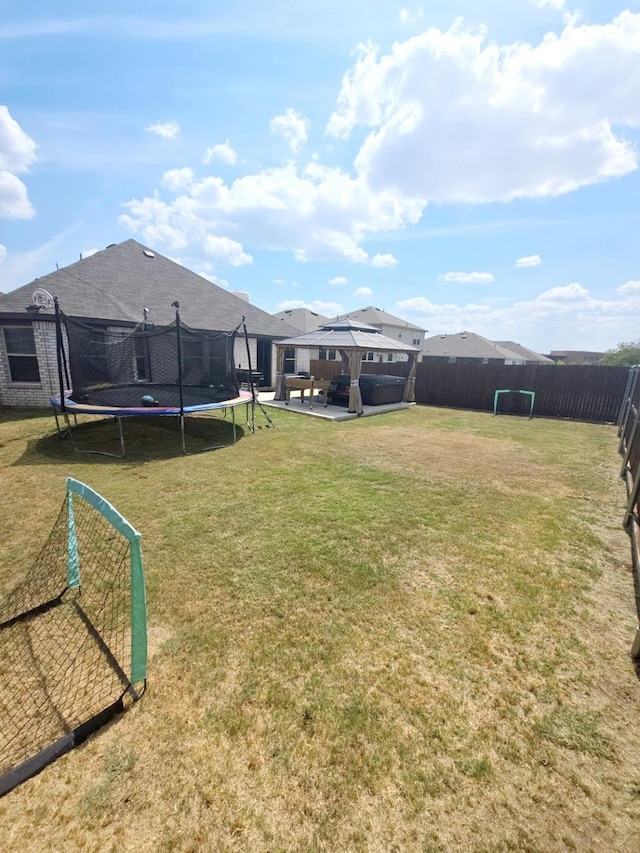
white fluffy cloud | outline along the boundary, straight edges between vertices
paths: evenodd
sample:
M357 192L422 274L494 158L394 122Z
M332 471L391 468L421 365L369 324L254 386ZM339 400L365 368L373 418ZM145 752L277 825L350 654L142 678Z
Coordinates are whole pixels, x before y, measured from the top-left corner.
M166 171L163 175L161 184L172 192L179 192L188 189L194 180L194 174L192 169L188 167L184 167Z
M369 288L364 286L358 288L353 292L353 296L359 299L367 299L373 295L373 291Z
M399 19L402 24L413 23L424 18L424 10L421 6L414 10L403 6L399 11Z
M374 255L371 261L371 266L375 268L387 268L396 266L398 264L398 260L390 253L386 253L384 254L378 254Z
M640 280L630 280L617 288L617 292L621 294L640 294Z
M175 139L179 134L181 129L178 123L172 120L166 120L168 121L151 123L145 127L145 131L165 139Z
M16 219L27 219L35 216L35 211L29 200L26 186L16 175L26 172L35 161L37 156L37 147L35 142L11 116L7 107L0 104L0 217Z
M540 255L535 254L534 255L522 257L516 260L515 267L521 268L524 267L531 267L540 265L542 262Z
M203 160L203 164L208 164L213 161L217 160L234 166L238 161L238 155L234 149L230 146L229 139L225 143L213 145L207 148Z
M206 254L225 264L232 266L239 266L253 263L253 258L248 254L244 252L241 243L228 238L212 235L208 235L204 241L203 247Z
M293 310L299 308L305 308L314 312L325 316L332 317L339 315L344 311L344 307L340 303L328 302L317 300L308 301L300 300L284 300L275 307L277 311Z
M543 8L548 8L559 11L563 10L565 6L565 0L530 0L531 3L538 8L545 9Z
M334 138L331 157L340 160L340 140L348 140L343 152L357 151L351 164L326 166L314 155L306 165L293 162L247 174L227 183L215 173L197 180L189 170L170 170L163 179L162 188L167 194L128 201L122 223L151 243L159 238L175 249L181 240L200 248L209 235L239 240L267 250L292 252L297 261L339 259L377 266L363 247L366 238L415 226L429 202L470 204L554 196L636 170L637 154L624 129L640 126L640 15L625 11L608 24L578 25L573 19L557 34L549 33L537 45L523 41L502 45L488 39L484 28L471 29L458 20L448 31L431 28L394 46L386 55L373 44L363 46L345 77L325 131ZM291 107L271 120L271 132L282 134L296 154L308 136L309 121Z
M7 253L7 251L6 247L2 244L0 244L0 263L4 261L6 257Z
M329 280L328 283L330 285L344 285L348 283L348 279L342 276L338 276Z
M554 196L636 170L638 161L632 144L615 128L640 124L640 15L624 11L608 25L576 26L572 21L557 35L550 33L537 45L522 42L501 46L488 39L485 28L468 29L460 19L446 32L433 28L404 42L395 43L391 52L383 56L375 45L362 46L353 68L344 76L337 106L326 128L328 134L346 140L358 126L370 129L355 160L356 169L376 191L392 187L419 201L476 203Z
M410 200L406 202L391 190L373 194L362 179L355 178L339 168L328 168L312 161L301 171L292 163L241 177L228 184L215 175L191 181L191 170L172 170L163 176L163 186L175 196L166 202L157 191L153 196L128 201L124 206L128 211L119 219L123 225L149 242L163 241L171 248L177 248L177 238L180 233L191 244L201 246L209 233L222 237L231 232L263 248L292 251L299 262L337 258L366 264L369 255L359 244L367 234L398 229L418 221L421 209Z
M290 150L294 153L298 153L308 138L309 121L295 110L289 107L284 114L276 116L271 119L270 126L271 132L282 135L288 142Z
M574 282L563 286L552 287L531 300L516 302L507 306L490 302L459 305L434 303L422 296L400 301L393 308L394 313L431 330L433 334L449 333L469 328L493 340L514 340L544 352L553 349L608 349L619 341L637 338L637 317L640 313L640 286L640 282L628 282L617 288L620 299L597 299L583 285ZM583 341L589 341L590 345L586 348Z
M440 275L439 278L448 282L471 283L492 283L494 280L494 274L483 272L462 272L450 271L450 272Z

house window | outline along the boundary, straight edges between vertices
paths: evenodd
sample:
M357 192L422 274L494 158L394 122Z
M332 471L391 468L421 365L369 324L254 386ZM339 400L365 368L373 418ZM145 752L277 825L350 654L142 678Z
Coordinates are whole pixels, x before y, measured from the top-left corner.
M374 353L372 352L367 352L362 354L362 361L370 361L370 362L374 361Z
M204 371L205 352L204 351L203 341L199 340L186 340L182 342L183 354L183 358L184 378L187 379L201 376Z
M321 348L319 351L319 360L336 360L336 350L327 350Z
M148 359L148 339L136 338L135 341L135 355L136 375L137 381L151 381Z
M3 328L5 347L7 355L11 380L13 382L40 383L40 375L32 326L7 326Z
M387 361L390 362L394 362L392 361L394 360L393 353L388 353L387 357Z
M295 373L295 348L285 348L284 353L283 373L287 374Z
M412 342L412 345L418 347L421 345L421 339L419 338L414 338Z

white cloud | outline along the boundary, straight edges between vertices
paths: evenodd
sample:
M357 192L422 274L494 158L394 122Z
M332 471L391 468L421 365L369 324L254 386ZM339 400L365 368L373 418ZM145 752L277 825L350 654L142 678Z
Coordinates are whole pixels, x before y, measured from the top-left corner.
M232 266L239 266L253 263L253 258L248 254L244 252L241 243L228 238L213 235L209 235L204 239L203 248L206 253L219 261Z
M35 142L11 116L7 107L0 104L0 217L15 219L29 219L35 215L35 211L28 197L27 187L16 175L26 172L37 159L37 146Z
M419 221L420 209L412 200L405 201L391 190L373 194L364 180L353 177L341 169L310 163L300 172L292 162L286 165L243 176L227 184L219 177L208 177L192 183L169 201L161 200L159 192L142 199L132 199L124 205L128 212L119 218L122 224L151 244L158 238L157 225L180 232L190 244L201 245L208 234L217 234L232 227L234 234L262 248L291 251L299 262L344 258L355 263L366 263L369 255L359 244L368 234L391 231Z
M234 149L230 146L229 139L225 143L213 145L207 148L202 163L207 164L215 160L221 161L230 165L235 165L238 161L238 155Z
M298 308L305 308L319 314L330 317L336 316L344 312L343 304L331 302L326 302L318 300L307 301L301 300L284 300L276 306L276 311L292 310Z
M531 267L540 265L542 261L540 255L534 254L536 255L527 256L517 259L515 263L515 267Z
M459 20L447 31L431 28L394 46L387 55L373 45L363 46L344 78L334 112L326 130L339 140L355 137L344 146L345 152L359 144L353 163L343 167L323 165L316 156L300 166L293 162L243 175L228 183L213 175L180 187L179 178L165 180L161 188L169 194L129 200L121 222L149 242L165 233L172 246L182 239L201 248L208 235L227 234L261 249L291 252L299 262L340 259L363 264L371 261L363 244L374 235L401 230L418 223L428 202L473 204L557 195L636 170L637 153L624 131L640 124L640 15L624 11L609 24L580 26L573 23L533 44L524 41L503 45L489 40L484 28L470 29ZM283 134L297 151L307 136L308 121L291 108L272 120L272 131ZM340 141L333 143L332 159L344 154ZM361 145L356 130L365 129Z
M275 278L277 279L273 279L273 283L276 284L285 284L285 279L283 278Z
M555 196L636 170L637 158L633 143L613 129L638 126L640 117L640 15L624 11L609 24L576 26L572 21L557 35L550 32L537 46L523 41L501 46L488 39L485 28L469 29L459 19L447 32L432 28L403 42L396 42L390 53L382 55L377 45L362 46L353 67L344 76L337 104L325 131L336 138L347 139L358 126L370 129L355 159L355 169L376 192L391 187L424 205L429 201L444 203L475 203Z
M308 138L309 121L295 110L289 107L284 113L271 119L270 126L271 132L280 134L287 140L290 150L294 153L298 153Z
M220 278L216 275L210 272L211 268L211 264L205 264L204 268L199 271L198 274L205 278L213 284L217 284L219 288L220 287L224 287L226 291L229 290L230 285L226 278Z
M547 302L555 302L560 303L573 302L583 300L589 296L589 291L578 283L571 283L567 285L554 287L542 293L538 299Z
M543 9L548 8L554 10L560 11L564 9L565 5L565 0L530 0L531 3L538 8Z
M353 292L353 296L360 299L366 299L372 296L374 292L370 288L366 287L359 287Z
M342 276L338 276L329 280L328 283L330 285L344 285L348 283L348 279Z
M188 167L183 167L166 171L162 177L161 184L172 192L177 192L188 189L194 181L194 174L192 169Z
M403 6L399 11L399 19L402 24L413 23L424 18L424 10L421 6L414 10Z
M592 296L589 290L576 282L566 285L553 287L539 294L536 298L507 305L499 303L438 304L420 296L398 302L391 312L432 330L431 334L450 333L466 328L493 340L515 340L541 352L562 348L607 350L622 340L637 339L637 317L640 313L640 288L621 285L617 290L621 298L613 299L599 299ZM583 344L589 340L588 348ZM632 285L640 282L626 282Z
M383 254L375 254L371 261L371 266L375 268L384 268L393 267L398 264L398 260L390 253Z
M617 292L621 294L633 294L640 293L640 280L630 280L617 288Z
M173 139L179 135L181 129L179 125L176 121L170 120L163 122L158 122L150 124L145 127L146 132L159 136L164 139Z
M7 255L7 251L6 247L2 244L0 244L0 263L4 261Z
M29 219L35 215L35 211L28 198L27 188L23 182L13 174L7 171L0 170L0 217L15 219Z
M440 275L439 278L448 282L473 283L492 283L494 280L494 275L490 273L480 272L461 272L451 271L447 273Z
M24 132L18 123L11 116L6 106L0 104L0 169L19 174L29 169L36 159L37 146L34 140Z
M81 253L82 258L85 259L93 255L99 251L101 251L96 247L85 250L84 249Z

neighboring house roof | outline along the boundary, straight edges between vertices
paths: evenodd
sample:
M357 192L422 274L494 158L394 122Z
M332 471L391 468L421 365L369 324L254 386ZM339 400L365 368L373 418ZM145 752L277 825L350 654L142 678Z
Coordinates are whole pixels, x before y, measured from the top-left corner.
M366 330L372 327L357 328L362 324L354 324L335 322L327 324L326 328L306 333L293 338L278 341L279 346L289 346L301 348L350 349L359 349L367 351L391 351L407 353L419 353L420 349L390 338L377 331Z
M516 342L510 341L494 341L494 343L517 354L528 362L535 362L547 364L554 364L553 359L529 349Z
M425 339L422 349L423 355L428 356L501 360L508 361L524 361L523 356L517 353L472 332L464 331L454 334L438 335Z
M301 332L307 332L315 330L329 322L329 318L312 311L306 308L296 308L282 311L274 314L274 317L286 323Z
M220 331L231 331L245 318L248 334L276 338L293 334L296 329L189 270L133 240L129 239L33 281L0 297L0 314L29 316L26 310L34 290L41 287L58 298L62 311L70 316L99 320L133 323L143 321L143 308L148 308L150 321L157 325L168 325L175 319L174 301L179 301L181 320L192 328ZM54 310L41 308L37 317L51 316Z
M340 315L333 319L353 319L376 326L389 325L397 326L422 332L426 330L373 306L370 306Z
M564 350L560 351L552 350L549 355L554 362L561 360L568 364L595 364L599 363L605 352L586 351Z

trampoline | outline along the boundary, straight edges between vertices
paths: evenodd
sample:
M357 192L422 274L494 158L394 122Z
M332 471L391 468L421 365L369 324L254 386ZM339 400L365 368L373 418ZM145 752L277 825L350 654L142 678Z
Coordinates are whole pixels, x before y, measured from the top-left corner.
M63 437L69 436L75 451L121 457L126 455L122 419L129 417L179 417L183 452L188 455L185 438L185 418L190 415L210 412L225 417L231 411L232 440L223 444L210 444L201 450L209 450L235 443L237 438L236 408L245 406L247 426L253 431L255 390L241 391L234 365L234 343L240 326L230 332L212 332L193 330L181 323L178 303L173 303L177 317L171 325L157 327L150 323L145 309L144 320L133 329L115 329L70 318L63 313L56 297L55 304L58 373L60 393L50 398L58 432ZM121 453L79 449L72 438L78 415L90 415L116 419L118 426Z

